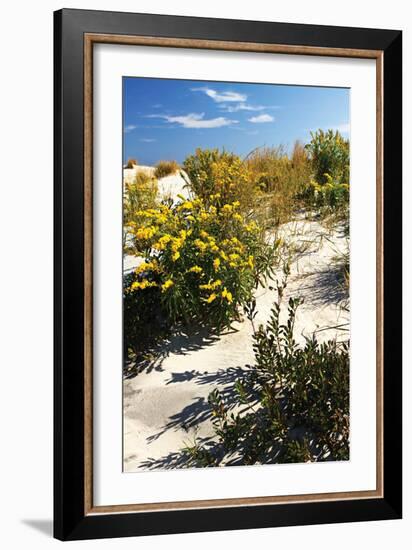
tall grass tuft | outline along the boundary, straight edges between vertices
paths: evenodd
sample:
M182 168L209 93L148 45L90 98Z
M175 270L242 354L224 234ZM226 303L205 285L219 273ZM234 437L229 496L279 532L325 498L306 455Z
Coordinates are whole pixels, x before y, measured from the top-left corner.
M159 179L167 176L175 174L179 169L179 166L177 162L173 160L169 161L165 160L166 161L159 161L155 169L155 174L154 172L155 177Z
M296 199L297 195L302 192L310 178L311 172L311 167L308 156L304 146L300 142L296 142L290 155L283 146L254 149L245 160L245 164L249 172L251 178L255 181L261 192L261 214L266 221L266 225L278 225L292 219L300 204Z
M144 172L137 172L133 182L125 184L124 205L124 221L125 226L135 219L139 211L155 207L157 202L158 186L157 180Z
M125 166L126 169L132 169L139 164L137 160L133 158L129 158Z

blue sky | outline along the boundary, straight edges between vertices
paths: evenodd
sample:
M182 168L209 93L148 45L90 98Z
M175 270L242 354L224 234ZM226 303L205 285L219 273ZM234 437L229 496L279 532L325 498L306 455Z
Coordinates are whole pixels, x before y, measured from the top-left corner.
M154 165L160 160L175 160L180 163L197 148L224 148L243 157L256 147L283 145L290 148L297 139L306 142L310 139L310 132L319 128L339 130L345 137L349 137L349 89L263 84L252 84L125 77L123 81L124 137L124 160L135 157L141 165Z

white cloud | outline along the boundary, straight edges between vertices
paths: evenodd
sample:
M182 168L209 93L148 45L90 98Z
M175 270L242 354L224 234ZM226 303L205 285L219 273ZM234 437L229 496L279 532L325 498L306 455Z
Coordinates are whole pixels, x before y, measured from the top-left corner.
M211 119L204 119L205 113L190 113L186 115L177 116L163 115L149 115L151 118L155 117L162 118L171 123L176 123L180 125L185 128L216 128L230 125L238 122L238 121L225 118L226 117L218 117Z
M274 121L274 117L268 114L262 114L249 118L248 121L254 123L265 123Z
M231 113L241 111L260 111L265 109L265 107L263 106L255 106L245 103L240 103L236 105L225 105L221 107L226 111Z
M261 111L271 109L278 109L281 107L277 106L270 106L254 105L246 103L240 103L236 105L221 105L220 107L227 112L231 113L241 111Z
M204 93L218 103L227 102L243 102L247 100L247 95L236 92L230 91L218 92L210 88L204 87L198 88L192 88L191 91L200 91Z
M130 125L125 126L124 128L124 132L127 133L132 131L138 127L135 125L130 124Z
M147 143L151 143L156 141L155 139L151 138L141 138L139 141Z

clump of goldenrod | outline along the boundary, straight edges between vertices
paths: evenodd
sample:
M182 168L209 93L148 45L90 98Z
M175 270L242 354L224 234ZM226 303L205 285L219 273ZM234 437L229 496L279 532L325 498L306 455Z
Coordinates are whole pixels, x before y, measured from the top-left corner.
M127 293L145 292L150 288L159 288L159 298L166 309L171 321L198 322L214 328L224 328L237 318L239 307L248 302L256 285L273 268L277 244L269 246L265 243L262 232L255 222L246 220L239 210L240 202L220 204L219 197L214 196L215 204L207 204L200 198L189 200L182 197L176 204L161 204L155 207L136 211L132 220L128 223L127 230L130 239L129 252L143 259L131 278Z

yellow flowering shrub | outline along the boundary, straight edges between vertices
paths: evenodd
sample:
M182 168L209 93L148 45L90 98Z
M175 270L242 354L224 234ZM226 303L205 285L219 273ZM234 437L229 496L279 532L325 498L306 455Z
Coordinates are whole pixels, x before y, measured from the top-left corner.
M129 243L128 252L142 259L130 280L126 292L140 300L140 294L157 287L160 302L167 312L171 322L199 323L218 329L228 326L239 314L239 308L250 300L253 289L273 266L273 248L265 244L262 232L256 223L247 221L241 213L239 200L217 206L205 203L201 198L187 200L182 197L176 204L161 204L154 208L135 211L132 222L126 226Z
M233 202L237 202L241 211L252 206L256 195L259 191L258 187L241 158L234 154L216 149L203 149L197 148L194 154L186 158L183 166L190 180L189 187L194 195L203 199L206 205L212 204L218 207L225 207L229 210Z

